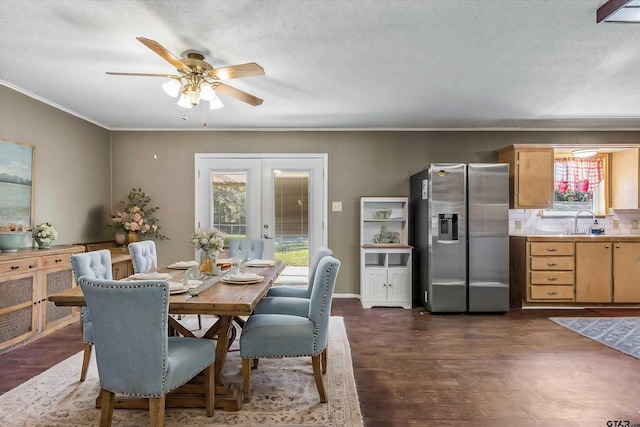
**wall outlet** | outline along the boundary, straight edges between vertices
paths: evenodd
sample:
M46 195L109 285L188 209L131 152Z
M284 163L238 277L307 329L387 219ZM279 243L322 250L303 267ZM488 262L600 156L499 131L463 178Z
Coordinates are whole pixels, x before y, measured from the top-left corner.
M612 223L613 224L613 228L615 229L619 229L620 225L620 220L618 219L614 219Z
M634 229L638 229L638 220L636 219L632 219L631 222L631 228Z
M342 211L342 202L332 202L332 211L334 212L338 212Z
M521 222L520 220L516 220L515 223L515 230L520 230L521 228Z

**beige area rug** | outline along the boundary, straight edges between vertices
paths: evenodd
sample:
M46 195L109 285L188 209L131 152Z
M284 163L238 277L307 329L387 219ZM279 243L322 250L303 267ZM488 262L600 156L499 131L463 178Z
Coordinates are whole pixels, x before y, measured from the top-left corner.
M329 401L325 404L320 403L314 380L310 357L274 359L261 359L257 370L252 372L252 402L244 404L240 411L230 412L217 409L212 419L205 416L204 409L179 409L167 408L165 415L165 426L219 426L228 425L251 426L363 426L353 372L350 349L342 317L331 317L329 342L328 369L324 379ZM83 353L78 353L12 390L0 396L0 426L95 426L99 424L100 410L95 407L95 399L99 391L99 384L96 365L93 358L85 383L79 381ZM113 426L148 426L148 412L141 410L115 409L113 419ZM232 348L227 361L224 375L227 381L242 384L240 353Z

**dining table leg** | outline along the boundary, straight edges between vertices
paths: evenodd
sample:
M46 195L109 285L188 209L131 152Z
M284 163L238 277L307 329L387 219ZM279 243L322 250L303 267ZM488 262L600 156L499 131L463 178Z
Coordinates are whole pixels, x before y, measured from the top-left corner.
M235 411L240 409L242 404L241 393L238 385L232 384L227 384L223 381L222 374L227 356L230 339L235 335L231 330L234 326L232 320L233 316L228 316L224 315L219 317L219 324L218 337L216 349L215 370L215 387L216 391L215 402L215 408L231 411Z

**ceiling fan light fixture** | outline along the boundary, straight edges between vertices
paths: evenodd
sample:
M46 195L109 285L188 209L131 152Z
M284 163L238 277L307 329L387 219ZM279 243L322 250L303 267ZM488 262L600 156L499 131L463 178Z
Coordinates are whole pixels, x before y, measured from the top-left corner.
M210 101L216 97L216 95L210 84L206 82L203 82L200 87L200 98L207 101Z
M171 78L170 80L166 82L162 85L163 89L169 96L174 97L174 98L178 96L180 91L181 86L181 82L180 80L175 78Z
M572 151L571 153L573 157L582 158L586 158L591 157L597 154L597 149L590 148L588 149L577 149Z
M196 106L199 104L200 98L200 87L192 84L186 84L183 90L183 95L185 95L189 100L192 106Z
M222 102L218 96L214 93L214 97L210 100L209 99L210 106L210 110L218 109L224 107L224 106Z
M189 96L185 95L184 91L180 96L179 101L178 99L177 105L178 105L184 108L192 108L192 104L191 104Z

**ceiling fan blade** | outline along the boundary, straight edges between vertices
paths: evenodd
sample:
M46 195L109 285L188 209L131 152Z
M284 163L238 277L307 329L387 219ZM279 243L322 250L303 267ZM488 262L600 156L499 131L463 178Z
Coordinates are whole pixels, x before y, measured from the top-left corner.
M254 106L262 105L263 100L243 91L224 84L219 82L215 82L211 85L215 91L237 99L244 102Z
M137 73L117 72L105 72L106 74L111 75L135 76L159 77L170 78L175 78L179 79L180 77L181 76L166 74L159 74L141 73Z
M136 37L136 39L142 43L164 59L179 69L184 68L188 69L190 68L174 55L157 42L153 40L142 37Z
M211 77L217 80L226 80L253 76L264 75L264 69L254 62L239 65L224 67L210 70L206 73Z

